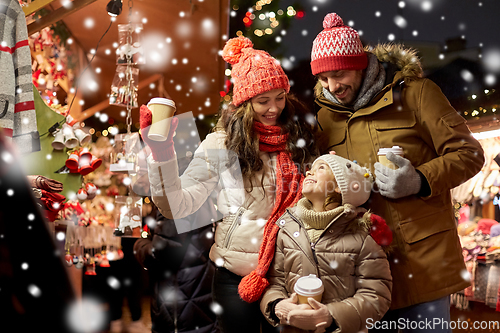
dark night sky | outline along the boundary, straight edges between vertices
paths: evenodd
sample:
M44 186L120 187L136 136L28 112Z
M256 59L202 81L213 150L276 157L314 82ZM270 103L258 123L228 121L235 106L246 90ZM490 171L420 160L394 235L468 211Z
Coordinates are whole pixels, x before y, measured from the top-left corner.
M286 30L281 27L275 30L272 38L282 39L279 43L265 44L261 47L280 59L292 83L293 92L309 103L312 103L312 88L315 82L309 68L310 54L313 40L322 29L323 18L327 13L335 12L341 16L345 24L351 26L359 32L363 43L372 45L389 42L402 43L421 51L423 46L432 46L428 50L437 50L437 54L424 56L423 69L430 74L435 73L455 59L446 54L445 46L448 39L456 39L464 41L466 52L460 54L475 66L473 82L463 75L462 68L448 66L446 71L439 71L438 77L434 77L450 97L455 98L462 111L478 107L464 102L470 94L480 92L486 87L497 87L500 83L500 0L334 0L273 0L278 2L278 7L286 12L286 8L291 5L297 10L301 9L305 12L302 18L294 17ZM253 29L260 27L256 18L251 29L245 31L245 35L255 41L261 37L254 36ZM254 4L258 1L233 0L233 3L250 3ZM405 24L398 24L398 18L404 20ZM265 6L257 13L266 13ZM248 10L241 6L240 10L244 13ZM489 104L493 98L497 100L496 96L490 96ZM476 104L485 102L476 99ZM443 52L443 59L437 56Z
M495 50L500 54L500 0L434 0L430 1L416 0L399 1L395 0L301 0L300 4L304 7L305 15L302 19L295 19L285 35L281 37L286 57L294 56L297 60L309 58L312 42L315 37L322 29L322 20L327 13L335 12L341 16L345 24L351 25L362 34L363 41L372 44L379 42L389 42L389 34L395 35L394 42L406 41L425 42L437 42L444 45L445 39L464 36L467 42L466 47L479 47L482 42L483 53ZM405 28L401 28L396 25L395 20L396 15L400 15L406 20L407 24ZM283 0L279 3L281 8L297 2L288 0ZM424 9L425 3L430 4L430 9ZM399 2L404 2L404 8L399 7ZM418 33L415 37L413 31Z

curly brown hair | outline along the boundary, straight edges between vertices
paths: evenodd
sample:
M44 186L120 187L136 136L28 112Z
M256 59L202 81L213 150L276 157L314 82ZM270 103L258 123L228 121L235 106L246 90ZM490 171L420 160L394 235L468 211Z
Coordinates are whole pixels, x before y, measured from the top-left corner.
M257 133L253 130L254 116L253 106L249 100L244 103L236 108L231 104L227 107L221 108L218 122L214 129L216 131L223 131L227 134L225 144L227 149L235 152L238 157L243 177L251 177L254 172L262 170L263 163L259 156L259 141ZM317 129L315 117L311 111L292 94L286 94L286 102L285 106L276 124L281 127L283 134L288 133L287 151L291 153L291 157L293 161L299 168L300 172L305 173L313 159L317 156L319 152L314 140L314 134ZM299 143L300 138L304 140Z

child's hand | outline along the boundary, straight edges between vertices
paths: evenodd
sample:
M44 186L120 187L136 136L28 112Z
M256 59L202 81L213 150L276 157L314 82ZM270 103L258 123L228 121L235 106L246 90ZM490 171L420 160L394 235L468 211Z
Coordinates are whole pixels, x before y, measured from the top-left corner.
M277 303L275 307L275 312L276 316L280 319L280 323L283 324L287 324L288 313L293 310L299 308L299 306L297 303L297 297L296 293L293 293L290 298L284 299ZM309 307L308 305L305 306Z
M331 325L333 321L333 318L330 313L327 307L323 304L319 302L312 298L308 298L308 300L310 307L309 309L302 308L298 308L291 310L288 314L287 322L288 320L288 324L304 330L311 330L317 333L321 333L325 331L325 329Z

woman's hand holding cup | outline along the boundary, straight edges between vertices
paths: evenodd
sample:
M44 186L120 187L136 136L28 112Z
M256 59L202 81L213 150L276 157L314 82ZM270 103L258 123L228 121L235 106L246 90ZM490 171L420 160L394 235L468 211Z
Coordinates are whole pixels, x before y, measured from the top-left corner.
M166 161L171 159L174 157L175 153L173 141L173 137L178 124L178 119L173 116L170 123L168 135L166 141L155 141L150 139L149 135L153 119L152 113L149 107L143 104L140 108L140 127L141 129L140 133L143 140L150 148L155 161Z

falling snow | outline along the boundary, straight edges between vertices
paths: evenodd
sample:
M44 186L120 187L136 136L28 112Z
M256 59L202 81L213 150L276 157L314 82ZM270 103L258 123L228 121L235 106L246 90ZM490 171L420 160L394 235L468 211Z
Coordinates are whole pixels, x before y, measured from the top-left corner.
M302 138L300 138L299 140L298 138L297 144L296 142L297 147L302 148L306 146L306 140Z

